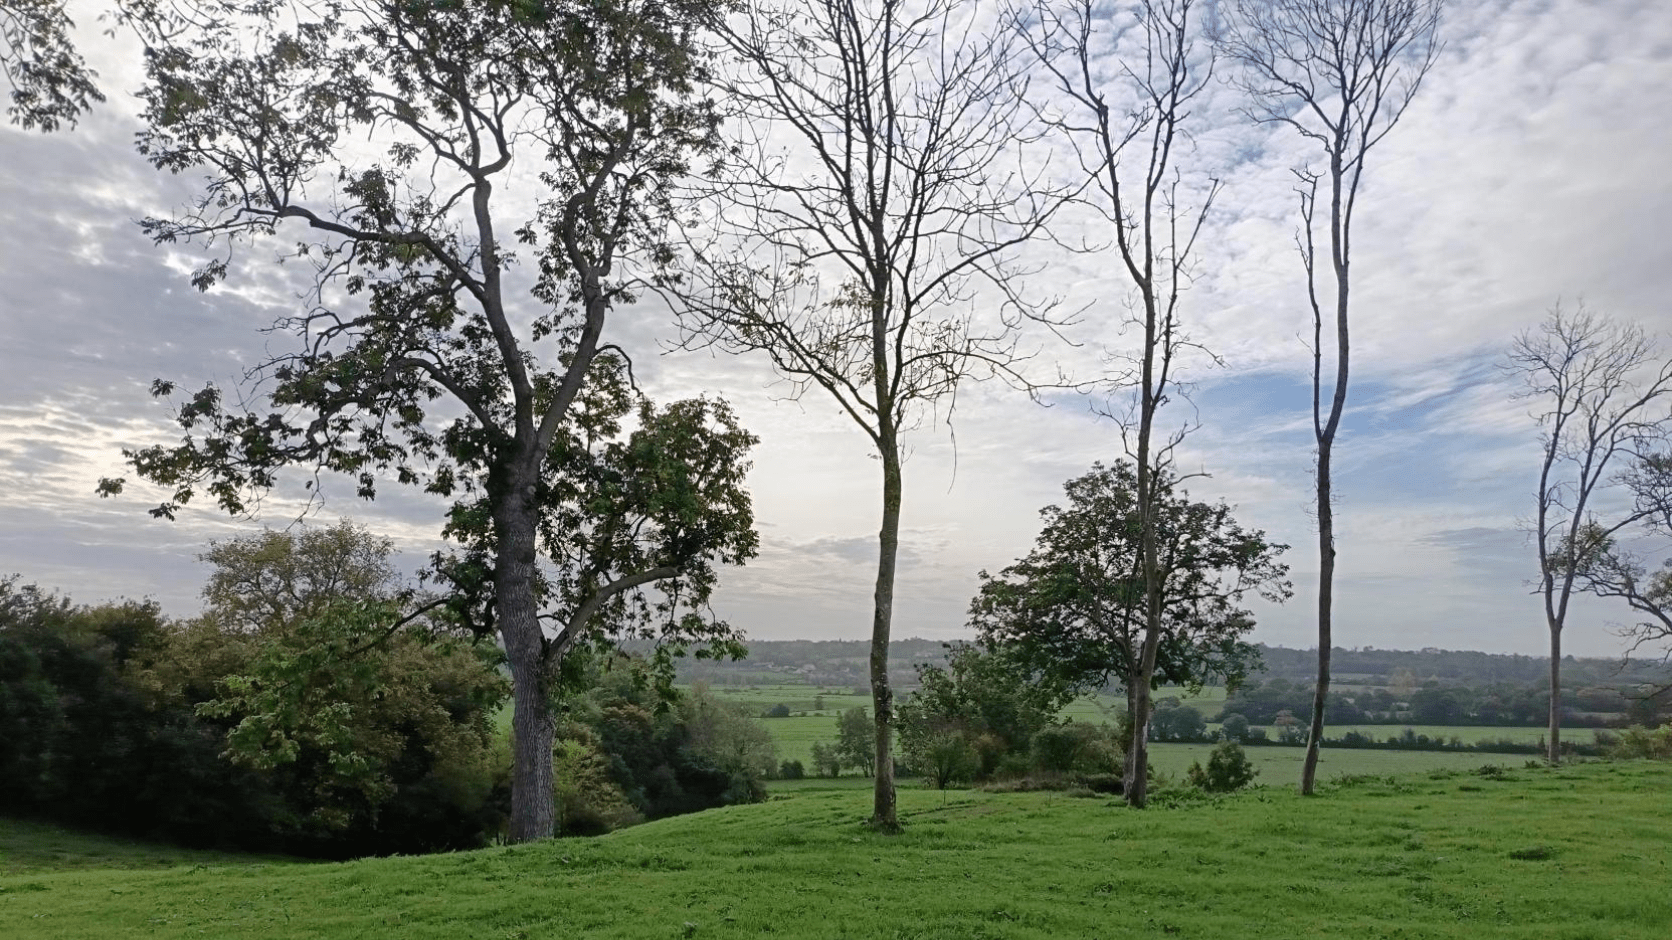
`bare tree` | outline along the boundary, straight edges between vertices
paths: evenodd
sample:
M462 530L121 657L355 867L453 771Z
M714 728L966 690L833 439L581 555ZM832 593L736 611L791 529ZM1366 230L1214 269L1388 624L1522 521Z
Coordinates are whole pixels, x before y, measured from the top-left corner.
M1615 323L1582 307L1570 315L1557 304L1536 330L1524 332L1513 343L1505 368L1526 383L1522 397L1536 404L1533 415L1544 430L1534 529L1538 550L1539 584L1550 641L1550 696L1547 758L1553 763L1560 760L1560 684L1561 638L1575 590L1652 601L1654 588L1641 592L1635 563L1613 551L1615 536L1630 527L1668 516L1664 457L1657 452L1672 436L1672 360L1662 360L1656 342L1637 325ZM1634 499L1610 499L1609 490L1629 492Z
M1061 195L1037 184L1018 154L1030 120L1022 103L1023 70L1012 30L982 31L979 5L963 0L786 0L751 6L726 20L721 34L738 67L724 88L749 139L706 204L712 226L691 249L693 263L683 282L669 285L693 344L764 353L797 397L813 387L825 391L869 437L882 469L882 506L869 665L876 733L874 827L898 829L892 755L894 700L887 672L902 505L905 436L940 408L948 417L961 382L996 375L1018 380L1019 320L1043 308L1020 298L1012 250L1042 232Z
M1051 79L1051 103L1041 109L1045 122L1070 142L1092 184L1087 199L1110 230L1121 273L1131 286L1122 328L1135 327L1143 332L1139 351L1112 381L1133 391L1133 405L1120 419L1126 449L1135 462L1137 498L1141 517L1139 558L1145 593L1142 648L1128 694L1133 709L1124 794L1130 804L1142 807L1147 799L1147 734L1157 657L1163 629L1165 574L1158 563L1159 497L1172 475L1173 454L1190 426L1183 425L1157 438L1157 412L1179 389L1174 373L1180 352L1192 347L1181 322L1181 298L1188 285L1192 250L1220 186L1213 178L1187 186L1179 166L1190 106L1211 79L1213 59L1195 49L1194 0L1144 0L1129 19L1092 0L1041 0L1016 20L1019 30Z
M1438 55L1441 0L1242 0L1224 23L1219 48L1241 67L1236 83L1250 99L1245 114L1257 124L1285 126L1317 146L1327 162L1326 169L1295 168L1302 222L1297 240L1305 272L1313 325L1312 414L1317 451L1315 481L1320 565L1318 600L1318 673L1300 790L1305 795L1313 792L1329 687L1335 565L1332 453L1346 403L1350 356L1349 325L1352 224L1369 151L1396 126ZM1320 267L1317 248L1319 228L1328 236L1327 263ZM1325 323L1334 329L1333 353L1325 357ZM1317 212L1320 185L1327 191L1327 213Z

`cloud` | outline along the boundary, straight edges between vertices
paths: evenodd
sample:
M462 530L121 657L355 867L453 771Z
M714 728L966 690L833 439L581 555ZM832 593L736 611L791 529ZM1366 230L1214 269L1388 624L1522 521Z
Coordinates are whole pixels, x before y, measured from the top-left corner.
M1349 645L1469 647L1537 653L1545 642L1540 611L1523 584L1532 554L1518 528L1536 484L1537 431L1497 363L1509 341L1559 297L1583 297L1601 311L1666 327L1664 219L1672 215L1672 189L1664 181L1672 124L1662 119L1672 76L1672 17L1654 3L1496 0L1448 8L1445 52L1401 125L1372 154L1354 240L1353 378L1337 465L1340 496L1337 640ZM0 200L9 218L0 238L0 570L59 585L81 600L154 594L175 614L192 613L203 572L193 557L205 540L257 526L193 505L174 526L146 518L147 491L104 502L91 494L97 477L121 473L120 449L174 440L168 409L146 393L153 377L236 386L248 364L294 340L260 331L296 308L297 269L270 264L289 236L241 248L233 286L199 295L186 281L193 249L150 246L131 220L182 204L197 180L156 173L132 152L128 89L138 80L137 55L87 29L89 54L112 92L111 103L75 132L44 136L0 129ZM1260 605L1258 639L1303 646L1312 641L1317 543L1311 513L1310 319L1299 279L1291 166L1309 156L1300 141L1243 125L1230 87L1216 84L1202 101L1193 165L1217 172L1226 185L1205 234L1185 312L1191 334L1224 360L1185 363L1199 424L1178 453L1193 496L1234 502L1240 520L1290 544L1298 595L1287 607ZM656 399L723 394L760 439L749 479L764 537L760 557L722 580L719 611L756 636L869 636L881 475L864 436L822 393L795 402L761 359L667 351L677 334L666 308L651 300L616 311L609 328ZM1049 395L1050 409L995 383L965 386L948 425L932 419L910 436L895 635L959 636L978 569L998 569L1029 550L1042 506L1061 500L1061 483L1123 453L1119 430L1076 395ZM1134 344L1121 326L1127 292L1107 254L1069 253L1041 242L1025 254L1040 270L1023 288L1080 314L1067 347L1042 330L1024 341L1041 376L1059 362L1085 378ZM435 546L442 512L436 501L392 485L368 505L331 480L317 518L347 515L395 538L412 564ZM1569 650L1598 656L1620 649L1604 625L1622 614L1591 602L1578 606ZM297 479L272 497L263 519L283 525L307 507ZM1091 215L1067 213L1058 236L1067 244L1107 242ZM1163 421L1184 424L1188 410L1173 404Z

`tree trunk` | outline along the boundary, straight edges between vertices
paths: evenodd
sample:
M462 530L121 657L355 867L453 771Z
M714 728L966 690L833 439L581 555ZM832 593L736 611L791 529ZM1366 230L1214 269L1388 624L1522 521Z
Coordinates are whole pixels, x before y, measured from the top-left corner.
M1318 523L1320 562L1318 601L1318 669L1300 791L1304 795L1313 795L1325 721L1325 706L1331 678L1333 579L1335 564L1335 550L1333 542L1332 482L1330 472L1330 454L1332 441L1320 443L1317 482Z
M509 839L516 843L549 838L554 835L553 756L555 725L547 699L548 664L544 660L544 639L538 619L533 580L536 555L536 539L532 519L522 512L520 501L511 499L499 514L497 529L499 540L495 572L496 612L513 679L512 749L513 753L511 813Z
M1547 758L1551 764L1559 764L1561 759L1560 748L1560 674L1561 652L1561 625L1552 619L1549 624L1550 632L1550 693L1548 723Z
M898 448L892 434L884 433L881 457L884 469L883 510L879 539L879 559L874 598L873 628L869 661L876 734L875 749L874 808L870 826L880 831L895 832L900 829L897 815L892 740L893 695L888 677L889 649L902 498L902 474Z

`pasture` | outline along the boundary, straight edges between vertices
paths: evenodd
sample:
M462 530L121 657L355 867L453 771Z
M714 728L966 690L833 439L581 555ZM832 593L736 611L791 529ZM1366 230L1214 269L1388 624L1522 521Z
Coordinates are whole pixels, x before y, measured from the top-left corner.
M900 793L905 834L881 837L863 827L870 796L863 789L811 788L758 805L727 808L655 822L606 836L443 855L324 864L208 862L165 870L30 870L0 876L0 936L50 940L93 938L433 938L451 940L555 940L559 938L909 938L913 940L1226 937L1525 938L1660 940L1672 918L1664 847L1672 841L1672 764L1592 763L1574 766L1479 773L1444 771L1334 783L1307 800L1282 786L1136 812L1109 798L905 789Z

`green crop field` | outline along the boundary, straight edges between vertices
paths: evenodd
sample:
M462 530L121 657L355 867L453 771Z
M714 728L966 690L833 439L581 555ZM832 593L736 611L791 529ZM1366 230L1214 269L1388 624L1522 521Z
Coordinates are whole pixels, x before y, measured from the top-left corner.
M904 835L876 836L862 825L870 800L865 790L810 787L760 805L727 808L652 823L606 836L444 855L325 864L210 860L162 871L16 868L0 878L0 936L48 940L79 938L429 938L499 940L562 938L967 938L1468 938L1660 940L1672 918L1665 847L1672 842L1672 764L1594 763L1551 769L1515 769L1490 775L1452 771L1353 781L1302 799L1285 786L1136 812L1109 798L903 789ZM3 824L0 839L9 859L15 826Z
M1398 736L1408 727L1417 735L1425 735L1433 739L1448 741L1454 736L1466 743L1474 743L1479 741L1504 739L1530 744L1545 740L1548 728L1539 727L1467 726L1402 725L1376 724L1327 726L1325 738L1337 738L1350 732L1356 732L1370 736L1379 741ZM1568 727L1562 729L1563 741L1591 743L1597 729L1589 728Z

